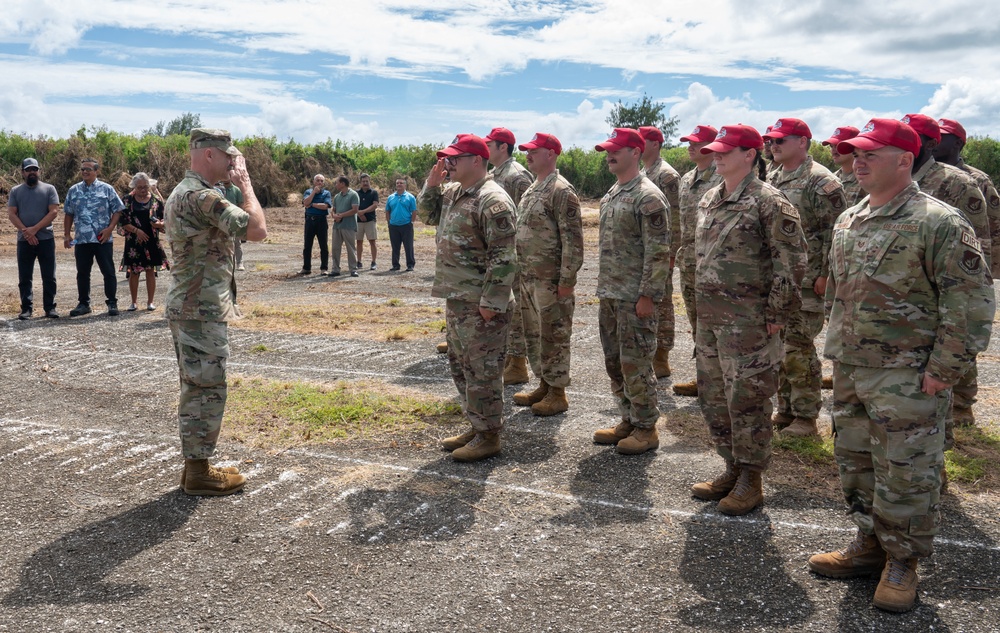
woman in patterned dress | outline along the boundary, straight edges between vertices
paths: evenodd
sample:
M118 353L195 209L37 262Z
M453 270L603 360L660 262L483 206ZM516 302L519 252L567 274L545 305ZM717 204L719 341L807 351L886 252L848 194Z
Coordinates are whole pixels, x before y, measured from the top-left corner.
M135 311L140 273L145 272L147 295L147 311L155 310L154 299L156 284L156 270L169 269L168 259L158 237L163 228L164 201L154 193L155 188L147 174L140 172L133 177L131 183L132 191L122 199L125 206L119 223L126 235L125 246L120 271L127 271L131 301L128 311Z

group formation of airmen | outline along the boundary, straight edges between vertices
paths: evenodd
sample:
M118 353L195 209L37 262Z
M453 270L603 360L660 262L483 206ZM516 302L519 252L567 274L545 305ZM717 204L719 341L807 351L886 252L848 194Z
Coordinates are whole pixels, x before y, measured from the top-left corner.
M697 396L715 446L726 464L717 478L691 486L695 498L717 501L721 513L746 515L763 502L762 475L770 462L773 431L800 437L817 436L823 378L814 340L828 321L825 356L833 361L835 450L848 512L859 528L855 539L841 550L811 557L809 567L818 574L838 578L881 573L873 604L888 611L907 611L915 602L918 560L930 555L940 519L939 501L944 481L943 451L952 445L954 424L971 425L977 386L975 358L988 344L994 311L992 248L1000 247L1000 197L987 176L961 161L966 134L959 122L912 113L901 120L873 119L862 129L841 126L826 141L839 168L835 174L810 158L811 130L803 120L782 117L762 135L749 125L699 126L682 138L696 167L682 176L660 158L664 134L655 127L617 128L597 147L617 181L599 203L598 318L605 365L619 409L620 423L594 432L594 443L613 445L621 455L639 454L658 447L656 378L670 375L669 352L674 342L672 270L677 263L685 307L695 339L696 380L673 385L677 395ZM555 167L562 146L555 136L541 132L517 148L527 153L527 171L513 159L514 135L497 127L484 138L463 133L439 153L417 200L421 220L437 227L437 262L432 295L445 299L448 361L470 429L441 443L458 462L481 460L501 452L503 384L527 383L529 362L539 387L514 394L514 402L542 417L567 411L575 278L584 258L578 194Z

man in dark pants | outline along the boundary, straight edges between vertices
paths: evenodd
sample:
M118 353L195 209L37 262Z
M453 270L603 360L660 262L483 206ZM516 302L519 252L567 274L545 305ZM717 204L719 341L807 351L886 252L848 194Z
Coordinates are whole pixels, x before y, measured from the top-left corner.
M32 316L33 303L32 282L35 260L38 260L43 286L43 304L46 317L59 318L56 311L55 244L51 225L58 212L59 201L57 191L52 185L39 180L39 165L35 158L27 158L22 161L22 176L25 182L12 188L8 202L8 215L11 222L18 230L17 247L17 257L21 311L18 319L25 320Z
M401 245L405 250L406 262L406 271L412 271L415 265L413 223L416 217L416 198L406 190L406 178L400 177L395 180L395 192L387 198L385 210L392 252L391 258L393 271L401 270L399 258Z
M299 274L311 274L311 260L312 246L314 239L318 240L320 249L321 271L322 275L327 272L329 255L327 239L328 235L328 221L327 217L332 204L332 197L330 191L325 188L325 177L321 174L317 174L313 180L313 187L305 191L303 199L303 205L305 209L305 227L304 234L303 267Z
M92 313L90 302L91 270L95 259L102 274L109 316L119 315L116 296L117 282L113 248L113 234L124 205L112 186L98 179L99 165L96 159L86 157L81 164L82 182L75 184L70 188L65 201L64 247L68 249L75 244L74 251L76 262L79 303L70 313L71 317ZM76 224L75 241L71 236L71 229Z

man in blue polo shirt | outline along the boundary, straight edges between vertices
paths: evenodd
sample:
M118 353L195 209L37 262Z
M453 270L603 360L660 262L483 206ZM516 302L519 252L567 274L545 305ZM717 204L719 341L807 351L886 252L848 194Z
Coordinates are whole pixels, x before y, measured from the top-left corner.
M95 158L85 158L81 164L82 182L75 184L69 189L64 205L65 218L64 227L64 247L68 249L75 244L75 254L79 303L70 313L71 318L92 312L90 303L91 273L95 258L102 274L109 316L119 315L116 296L117 280L113 257L113 234L124 205L112 186L98 179L99 164ZM75 240L71 237L71 228L76 225Z
M327 272L329 255L327 242L328 230L328 221L327 217L332 206L332 197L330 191L325 188L325 177L321 174L316 174L313 179L313 187L305 191L303 195L303 204L305 212L305 224L303 258L303 267L299 274L306 275L311 274L311 260L312 246L315 239L319 242L321 265L320 270L322 275Z
M396 191L387 198L385 208L392 253L392 271L400 271L400 245L405 248L407 272L412 271L415 265L414 252L414 234L413 223L416 217L417 206L415 197L410 193L406 191L406 180L403 176L395 180Z

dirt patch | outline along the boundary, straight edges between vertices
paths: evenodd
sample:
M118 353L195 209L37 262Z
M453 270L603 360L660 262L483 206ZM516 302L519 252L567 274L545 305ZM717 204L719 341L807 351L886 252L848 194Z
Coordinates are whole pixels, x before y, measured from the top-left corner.
M278 306L255 303L240 307L245 317L238 321L238 328L262 331L281 332L290 332L298 334L362 337L381 341L398 341L440 335L444 330L444 313L443 308L408 304L391 299L382 304L293 305Z

